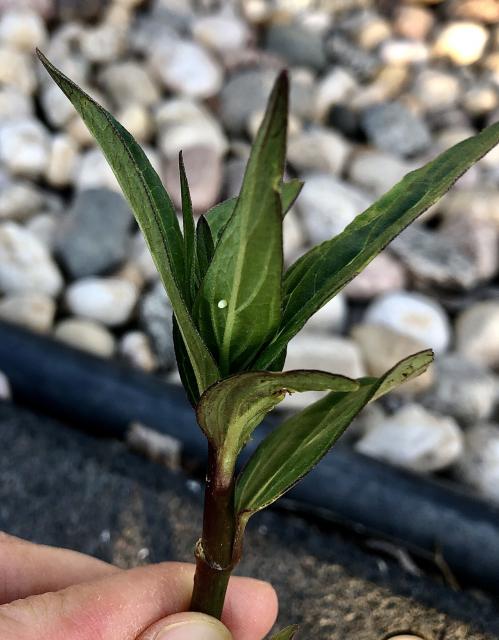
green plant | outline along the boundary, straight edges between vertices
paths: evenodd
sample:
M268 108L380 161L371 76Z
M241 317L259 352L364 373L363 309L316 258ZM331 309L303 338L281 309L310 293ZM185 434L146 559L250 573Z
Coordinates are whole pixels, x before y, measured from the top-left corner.
M186 173L180 156L183 232L169 197L141 148L112 116L38 53L49 74L67 95L102 148L138 220L173 308L175 349L181 377L200 426L208 440L208 460L203 532L196 549L196 571L191 609L220 617L230 574L240 558L245 527L250 516L274 502L317 464L364 406L406 380L425 371L433 358L430 349L406 358L380 378L367 377L355 380L331 373L306 370L282 372L288 342L311 317L367 265L399 233L442 196L467 169L499 142L499 124L494 124L477 135L454 146L423 167L411 173L353 221L341 234L309 251L284 273L282 250L282 220L303 185L298 181L283 182L286 146L288 83L285 71L278 76L252 150L239 196L216 206L194 222ZM237 457L265 416L289 393L309 390L328 391L323 398L284 422L265 438L237 478L235 473ZM285 640L294 636L294 626L275 636L275 640Z

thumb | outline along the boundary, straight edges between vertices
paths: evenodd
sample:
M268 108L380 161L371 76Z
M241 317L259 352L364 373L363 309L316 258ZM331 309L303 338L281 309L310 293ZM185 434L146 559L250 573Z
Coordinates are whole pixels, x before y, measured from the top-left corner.
M232 640L233 636L225 626L218 620L210 616L200 613L190 612L175 614L167 617L157 622L137 638L137 640Z

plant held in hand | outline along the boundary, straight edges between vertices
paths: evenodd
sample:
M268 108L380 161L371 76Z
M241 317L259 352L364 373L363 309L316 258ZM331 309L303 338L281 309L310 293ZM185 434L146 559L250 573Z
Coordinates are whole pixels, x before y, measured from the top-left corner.
M209 452L203 530L196 549L197 566L191 608L220 618L229 576L240 558L245 527L250 516L277 500L319 462L364 406L405 381L424 372L433 359L430 349L410 356L379 378L366 377L355 380L329 372L302 370L282 372L288 342L322 306L326 304L398 234L443 195L466 170L499 142L499 122L449 149L423 167L412 172L353 221L342 233L307 252L284 273L282 245L282 220L303 186L298 180L283 182L286 149L288 82L285 71L277 79L251 153L239 196L217 205L194 222L187 179L180 155L180 166L183 224L181 228L171 201L154 169L135 140L111 115L38 53L44 66L75 107L101 147L128 200L145 237L173 309L175 350L182 381L207 440ZM264 439L237 478L235 473L237 457L262 419L289 393L310 390L328 391L323 398L281 424ZM288 626L274 640L292 639L297 628Z

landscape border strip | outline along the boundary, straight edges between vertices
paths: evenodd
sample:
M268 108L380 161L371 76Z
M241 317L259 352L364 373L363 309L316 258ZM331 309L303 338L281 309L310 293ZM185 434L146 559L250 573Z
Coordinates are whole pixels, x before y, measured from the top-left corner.
M456 577L470 584L499 593L499 508L456 486L411 473L365 457L346 447L338 446L288 495L305 511L326 511L345 521L390 538L408 547L440 555ZM11 384L15 401L101 436L125 439L132 422L139 422L181 441L183 455L202 461L206 460L206 445L181 388L164 382L156 376L80 351L49 338L0 321L0 370L6 374ZM248 448L248 455L261 440L257 433Z

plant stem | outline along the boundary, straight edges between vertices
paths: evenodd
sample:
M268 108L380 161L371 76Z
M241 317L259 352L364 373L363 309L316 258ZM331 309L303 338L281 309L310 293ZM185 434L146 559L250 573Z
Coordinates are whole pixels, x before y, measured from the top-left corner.
M233 471L228 475L221 472L221 466L218 459L216 450L209 444L202 538L197 545L196 554L196 569L193 594L191 604L191 610L204 613L220 619L230 575L234 567L233 550L236 528L236 522L234 510L234 493L235 481Z

